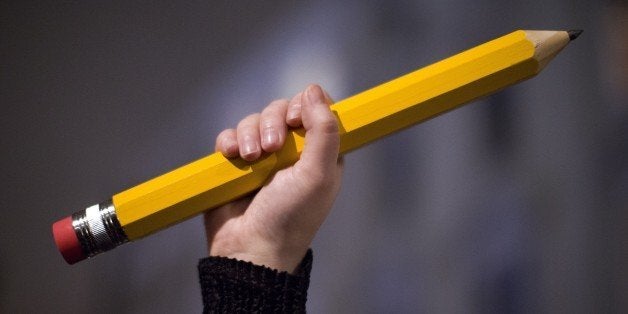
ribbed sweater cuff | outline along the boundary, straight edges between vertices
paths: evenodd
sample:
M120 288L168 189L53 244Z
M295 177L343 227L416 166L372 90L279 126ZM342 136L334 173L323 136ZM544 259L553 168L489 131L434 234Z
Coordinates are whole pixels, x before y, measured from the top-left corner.
M312 251L309 249L294 275L251 263L224 257L208 257L200 260L198 266L205 313L248 313L252 312L275 313L305 313L305 305L307 298L307 290L309 286L309 278L312 265Z

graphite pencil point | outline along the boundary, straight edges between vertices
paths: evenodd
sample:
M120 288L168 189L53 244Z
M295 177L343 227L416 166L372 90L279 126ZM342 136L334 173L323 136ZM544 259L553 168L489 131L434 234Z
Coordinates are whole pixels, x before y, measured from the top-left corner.
M584 30L569 30L568 33L570 41L572 41L576 39L583 31Z

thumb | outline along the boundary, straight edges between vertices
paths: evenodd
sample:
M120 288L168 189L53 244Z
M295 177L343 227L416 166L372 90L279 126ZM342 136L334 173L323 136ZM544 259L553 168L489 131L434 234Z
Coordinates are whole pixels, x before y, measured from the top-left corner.
M301 155L300 161L304 167L308 168L313 172L328 174L334 173L338 162L339 146L340 143L338 129L338 121L329 108L330 102L321 87L317 85L309 85L301 96L302 112L302 122L303 126L306 131L305 138L305 145Z

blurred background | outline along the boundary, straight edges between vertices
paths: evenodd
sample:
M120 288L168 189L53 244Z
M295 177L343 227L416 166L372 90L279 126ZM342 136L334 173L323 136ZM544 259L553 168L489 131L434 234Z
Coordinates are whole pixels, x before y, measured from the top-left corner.
M517 29L585 29L538 77L348 154L342 193L313 245L315 258L307 308L312 313L426 312L437 313L483 312L618 313L628 311L628 4L624 1L558 0L535 1L351 1L1 1L0 6L0 148L1 185L0 312L191 313L202 311L196 264L206 254L202 222L199 217L74 266L66 265L53 243L50 226L55 221L132 186L212 152L214 137L224 128L235 126L239 119L262 108L273 99L288 98L311 82L321 83L338 100Z

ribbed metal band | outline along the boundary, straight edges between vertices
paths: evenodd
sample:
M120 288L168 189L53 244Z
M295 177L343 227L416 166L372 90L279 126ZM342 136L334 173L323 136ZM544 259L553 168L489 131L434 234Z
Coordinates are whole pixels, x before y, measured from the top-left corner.
M91 206L82 211L77 212L72 215L72 224L82 249L86 256L91 257L103 252L110 250L128 241L128 239L117 218L115 208L110 200L106 202Z

